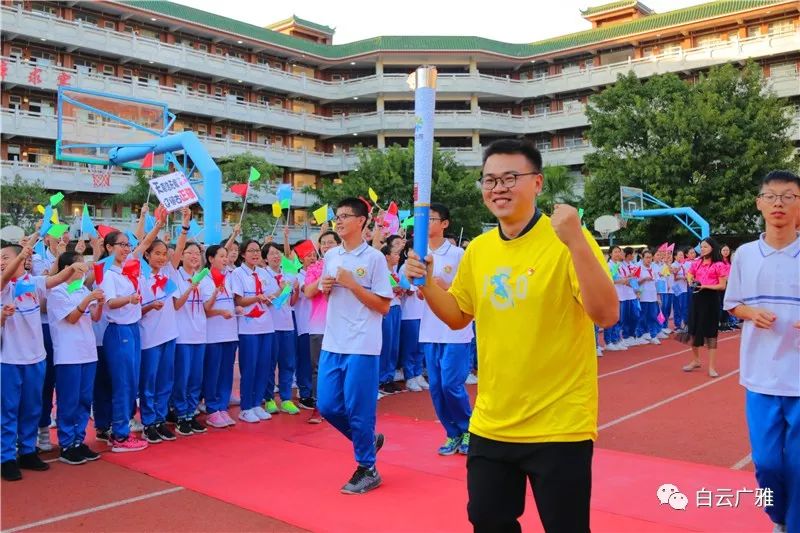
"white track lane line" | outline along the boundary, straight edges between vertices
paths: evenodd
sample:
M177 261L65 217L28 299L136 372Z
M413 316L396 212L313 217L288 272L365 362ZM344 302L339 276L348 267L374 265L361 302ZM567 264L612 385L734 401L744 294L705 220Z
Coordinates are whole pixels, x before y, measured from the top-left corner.
M134 503L145 500L150 499L184 490L183 487L173 487L163 490L149 493L139 496L125 499L73 512L60 515L8 529L2 530L2 533L12 533L46 525L81 516Z
M731 469L738 470L740 470L752 462L752 456L749 452L746 456L733 465L732 464Z

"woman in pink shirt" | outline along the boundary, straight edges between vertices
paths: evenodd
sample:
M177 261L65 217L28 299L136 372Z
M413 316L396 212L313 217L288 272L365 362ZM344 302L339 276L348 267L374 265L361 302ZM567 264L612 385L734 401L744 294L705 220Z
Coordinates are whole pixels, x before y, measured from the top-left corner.
M689 313L687 333L681 335L681 340L687 343L691 343L693 360L682 369L688 372L700 367L700 346L706 345L709 352L709 376L715 378L719 376L715 368L715 360L717 343L719 316L719 300L725 288L730 268L723 263L718 243L713 238L707 238L700 242L700 258L691 265L687 277L690 283L690 288L693 292Z

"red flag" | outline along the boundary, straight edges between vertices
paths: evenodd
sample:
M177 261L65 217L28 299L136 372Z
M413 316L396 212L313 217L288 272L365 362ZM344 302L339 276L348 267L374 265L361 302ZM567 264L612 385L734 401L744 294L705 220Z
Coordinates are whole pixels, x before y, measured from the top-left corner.
M264 315L264 311L260 308L261 307L257 305L252 308L250 312L244 315L244 316L252 318L258 318L263 315Z
M298 257L301 259L305 258L307 255L316 253L316 250L313 244L310 240L305 240L295 246L294 250Z
M247 183L239 183L241 184L236 184L230 187L230 191L239 196L243 198L247 195L248 185Z
M116 229L116 228L101 224L97 226L97 231L100 237L105 238L110 233L116 231L120 231Z
M213 282L216 287L224 287L225 275L217 269L212 267L210 272L212 277Z
M154 217L159 220L163 222L166 222L167 217L169 213L168 212L163 206L159 204L159 206L155 209L154 213Z
M367 209L368 213L372 211L372 205L362 196L357 197L364 203Z
M154 159L154 152L151 152L146 155L142 161L141 168L142 169L150 169L153 167Z
M93 263L93 269L95 277L95 282L98 287L103 282L104 268L104 264L100 263Z
M398 206L392 201L388 207L387 212L391 214L396 215L398 214Z

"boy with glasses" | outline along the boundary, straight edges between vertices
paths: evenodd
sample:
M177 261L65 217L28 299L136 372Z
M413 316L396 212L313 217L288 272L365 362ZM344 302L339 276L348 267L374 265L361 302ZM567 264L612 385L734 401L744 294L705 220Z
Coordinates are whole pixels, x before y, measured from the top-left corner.
M387 314L393 294L389 271L383 254L369 245L363 238L363 231L369 215L365 204L357 198L348 198L339 202L335 215L336 230L342 241L341 245L331 249L325 254L323 275L318 286L329 299L318 372L318 407L320 414L353 443L355 458L358 465L353 475L340 491L346 494L361 494L377 488L383 482L375 466L376 454L383 444L384 436L375 432L379 363L382 341L382 316Z

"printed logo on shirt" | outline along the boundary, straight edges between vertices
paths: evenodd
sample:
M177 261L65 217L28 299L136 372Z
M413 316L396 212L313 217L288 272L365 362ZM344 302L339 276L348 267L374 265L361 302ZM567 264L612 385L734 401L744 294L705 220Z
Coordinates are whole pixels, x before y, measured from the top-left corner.
M443 268L443 272L448 275L452 273L453 272L453 268L452 265L445 265Z
M483 292L484 296L488 296L493 306L499 310L503 310L514 307L515 301L523 299L527 296L528 288L528 280L527 276L517 276L512 285L511 275L512 269L509 267L498 267L494 275L489 276L485 276Z
M362 278L366 277L367 271L365 267L358 267L354 271L357 277Z

